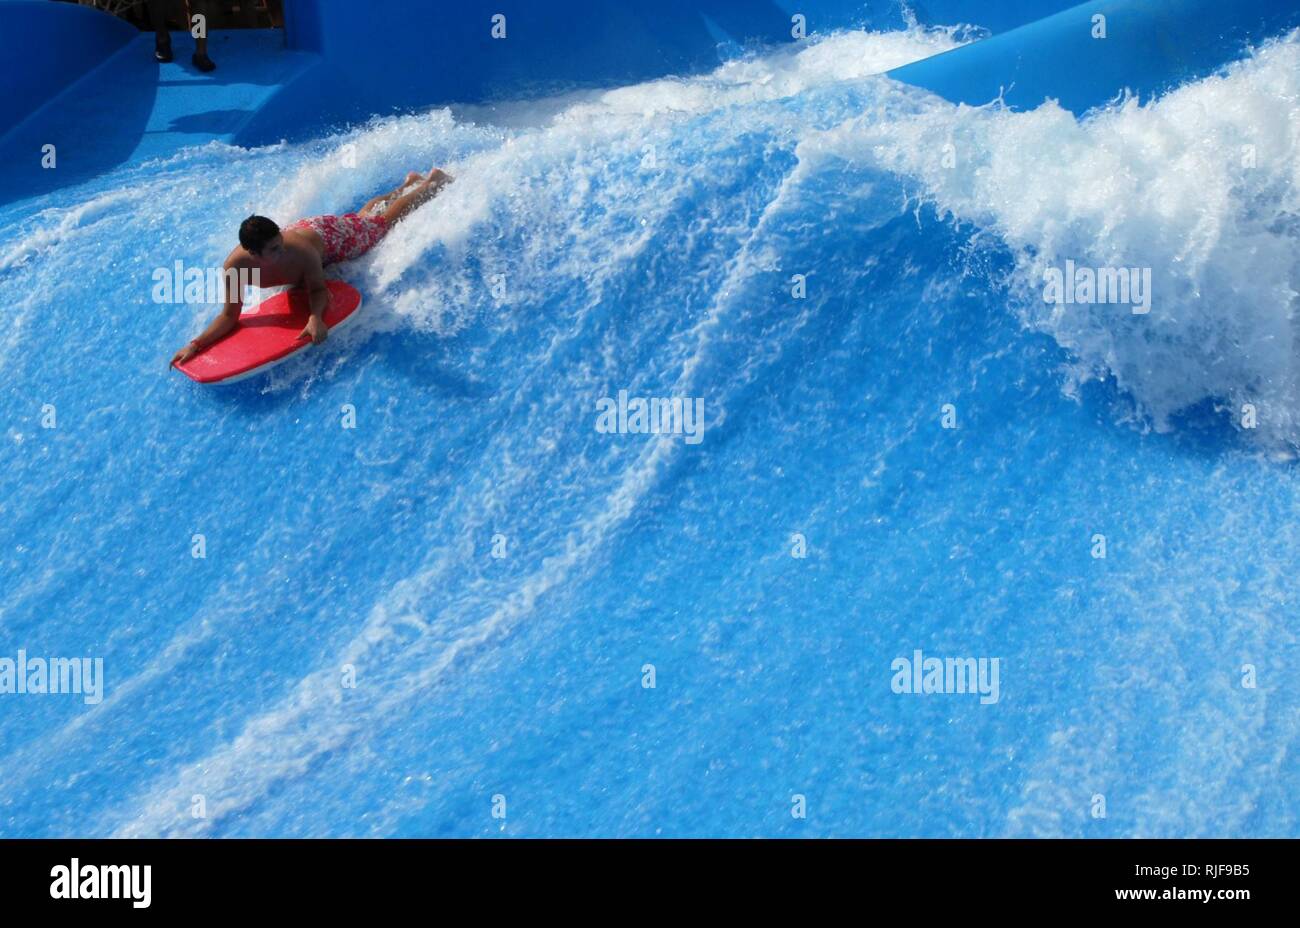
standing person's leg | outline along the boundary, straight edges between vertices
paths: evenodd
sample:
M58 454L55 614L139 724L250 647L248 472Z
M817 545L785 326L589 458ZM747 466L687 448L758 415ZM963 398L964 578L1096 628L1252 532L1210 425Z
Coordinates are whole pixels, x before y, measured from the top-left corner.
M192 58L192 62L200 71L209 72L215 69L216 65L212 62L207 53L207 30L210 25L210 3L206 0L186 0L187 12L187 21L192 32L194 27L194 15L203 16L202 31L202 36L196 38L196 50Z
M158 62L165 63L173 60L170 36L167 28L166 17L166 10L167 0L145 0L147 7L151 28L155 31L155 57Z

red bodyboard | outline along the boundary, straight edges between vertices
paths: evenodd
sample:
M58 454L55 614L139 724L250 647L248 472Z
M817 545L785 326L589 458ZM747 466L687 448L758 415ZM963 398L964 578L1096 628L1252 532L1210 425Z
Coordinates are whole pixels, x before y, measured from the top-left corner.
M311 344L310 339L298 337L309 318L308 293L300 287L276 295L241 315L237 327L223 338L176 367L196 382L207 384L228 383L249 377L275 366ZM323 319L331 331L354 315L361 303L361 294L343 281L328 280L329 302Z

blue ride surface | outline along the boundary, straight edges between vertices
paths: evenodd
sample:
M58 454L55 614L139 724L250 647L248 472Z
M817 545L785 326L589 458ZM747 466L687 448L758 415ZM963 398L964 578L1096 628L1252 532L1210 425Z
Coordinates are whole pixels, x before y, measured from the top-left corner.
M0 836L39 835L1298 835L1294 677L1300 373L1293 362L1300 204L1300 45L1293 3L965 2L727 0L437 5L287 0L284 33L214 33L214 74L195 73L182 36L173 65L152 62L152 38L72 4L0 0L0 47L6 62L0 123L0 427L0 656L102 657L103 699L0 692ZM220 262L242 217L340 212L434 163L458 179L365 258L334 269L367 295L357 325L263 378L219 391L167 372L166 361L214 312L210 304L163 300L158 272ZM1151 270L1151 309L1043 304L1043 272L1066 262ZM893 693L894 660L924 654L999 659L999 698ZM597 404L620 393L703 401L703 439L598 431ZM492 39L492 14L505 10L506 38Z

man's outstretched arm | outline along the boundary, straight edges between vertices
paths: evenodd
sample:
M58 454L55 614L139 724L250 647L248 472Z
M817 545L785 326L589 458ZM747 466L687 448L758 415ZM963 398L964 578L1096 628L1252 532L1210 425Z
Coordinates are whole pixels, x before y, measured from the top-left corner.
M304 273L304 286L308 289L310 316L307 324L299 337L310 337L315 345L326 341L328 328L324 321L324 315L329 303L329 292L326 285L323 270L319 256L313 251Z
M232 269L238 271L237 263L229 259L223 267L226 272L223 276L225 291L225 301L222 311L203 332L175 354L170 362L171 366L182 363L229 333L237 325L242 309L242 288L231 285L231 278L239 276L229 273Z

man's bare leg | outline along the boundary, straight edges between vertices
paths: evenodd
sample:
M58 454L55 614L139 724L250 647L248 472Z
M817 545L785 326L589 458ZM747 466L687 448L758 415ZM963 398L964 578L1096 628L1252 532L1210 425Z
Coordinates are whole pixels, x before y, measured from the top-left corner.
M359 215L367 215L375 211L376 207L386 203L391 198L397 195L403 188L398 188L387 193L379 195L369 200L357 211Z
M451 176L435 167L411 192L397 197L385 210L384 217L389 226L401 220L407 213L431 199L452 180Z
M413 171L408 173L402 185L390 191L372 198L365 203L357 212L361 215L366 215L376 211L381 207L385 207L392 200L403 195L415 185L425 183L426 176L418 172Z

